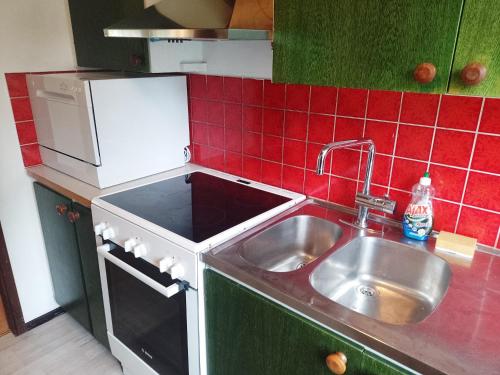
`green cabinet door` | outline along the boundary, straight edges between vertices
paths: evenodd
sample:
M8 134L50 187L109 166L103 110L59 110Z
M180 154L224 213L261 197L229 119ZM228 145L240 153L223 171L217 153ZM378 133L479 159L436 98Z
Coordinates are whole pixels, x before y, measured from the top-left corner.
M130 71L149 71L148 55L149 57L148 46L146 39L128 38L105 38L103 29L131 15L142 12L144 8L144 0L69 0L69 5L77 62L79 66Z
M363 355L362 368L362 375L397 375L410 374L410 372L406 371L392 363L381 358L372 353L365 351Z
M273 80L279 82L395 90L430 92L443 92L447 90L461 13L463 0L386 0L382 1L368 0L276 0L273 52ZM431 84L419 84L413 78L413 69L422 62L431 62L437 67L437 76Z
M84 283L83 278L79 252L74 225L68 219L66 214L71 208L72 201L35 182L34 187L44 238L48 261L51 274L56 302L75 318L83 326L91 332L91 326ZM56 211L58 207L61 214Z
M461 94L487 96L500 96L500 1L496 0L466 0L465 2L463 14L453 66L449 92L453 94ZM484 65L488 71L484 81L476 85L468 86L463 83L460 76L462 69L468 64L474 62L478 62Z
M339 337L315 324L260 296L208 269L205 273L206 303L206 314L208 375L331 375L325 364L325 359L328 354L339 351L343 352L348 359L347 374L360 374L363 357L362 348Z
M94 337L104 345L109 346L107 335L104 307L99 271L98 258L91 214L91 210L77 203L73 203L73 211L78 213L78 220L75 221L75 225L82 266L83 274L85 285L93 332Z

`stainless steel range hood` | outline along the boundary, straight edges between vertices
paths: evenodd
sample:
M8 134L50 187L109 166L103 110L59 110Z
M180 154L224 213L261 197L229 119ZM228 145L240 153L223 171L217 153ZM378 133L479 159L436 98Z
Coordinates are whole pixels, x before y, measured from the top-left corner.
M272 38L273 0L163 0L146 8L143 13L123 20L105 29L104 33L106 37L145 38L179 40L267 40Z

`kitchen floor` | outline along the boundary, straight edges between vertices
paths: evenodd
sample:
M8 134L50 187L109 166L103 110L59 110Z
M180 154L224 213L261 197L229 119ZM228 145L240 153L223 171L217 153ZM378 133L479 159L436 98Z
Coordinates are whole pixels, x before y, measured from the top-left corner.
M122 371L119 364L109 351L105 348L67 314L63 314L48 322L20 336L16 337L10 333L0 338L0 375L55 375L78 374L121 375Z

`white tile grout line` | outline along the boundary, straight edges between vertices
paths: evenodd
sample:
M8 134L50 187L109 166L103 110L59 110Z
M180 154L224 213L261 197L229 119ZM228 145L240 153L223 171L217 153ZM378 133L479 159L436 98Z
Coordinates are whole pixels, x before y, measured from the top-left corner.
M430 150L429 149L429 154L427 166L427 170L429 173L431 162L434 145L435 137L436 135L438 122L440 111L442 100L443 95L439 95L437 110L436 112L434 124Z
M306 169L307 160L308 142L309 136L310 114L311 105L312 97L312 87L313 86L309 85L309 93L308 108L308 112L306 124L306 138L305 147L304 164L303 171L304 169L303 178L302 189L302 193L305 194L306 186L306 177L307 167Z
M430 128L436 127L440 130L454 131L459 132L473 134L478 133L482 135L486 135L496 137L500 137L500 134L471 130L439 126L439 124L434 124L430 125L413 123L398 121L392 121L380 119L366 117L366 121L375 122L392 123L394 124L398 122L402 125L417 127ZM329 117L335 117L347 119L364 120L365 118L352 116L340 115L328 113L314 112L310 112L299 110L290 109L286 108L281 108L262 105L261 107L264 109L268 109L281 110L291 112L305 113L312 114L317 114ZM221 101L216 99L209 99L191 96L190 98L201 100L210 101ZM222 102L226 103L243 104L238 102L228 101L223 99ZM260 107L260 106L249 104L245 104L245 106L256 107ZM404 94L402 91L400 94Z
M475 151L476 144L478 136L478 132L482 118L483 111L485 102L485 98L483 98L481 104L480 112L477 120L476 131L474 138L470 156L467 170L463 189L460 202L459 211L456 220L454 230L456 234L458 227L462 211L464 204L463 204L470 174L470 171Z
M391 189L393 170L394 165L396 148L397 144L399 131L400 121L402 110L403 100L404 94L402 91L400 97L400 102L398 116L396 124L396 130L394 138L394 142L393 149L391 157L391 161L389 173L388 185L387 190L387 194L389 195Z
M288 85L284 83L284 105L282 121L282 145L281 149L282 151L281 160L280 181L280 187L283 188L284 170L284 146L285 136L286 118L287 96L287 89Z
M335 103L334 113L335 115L333 119L333 132L331 141L334 142L335 140L337 118L337 116L336 116L338 108L338 103L340 88L337 88L336 94ZM330 160L330 168L328 172L328 183L327 196L327 200L330 200L331 186L332 178L331 180L332 175L331 174L333 163L333 154L332 152L329 156ZM325 160L325 165L327 161L328 160Z
M365 106L364 113L363 123L362 138L364 138L365 137L367 118L368 105L369 105L370 90L367 90ZM361 169L363 154L363 146L361 146L359 150L359 158L358 163L357 178L358 182L356 184L356 194L359 190L360 180ZM375 159L373 162L375 163Z
M500 225L497 232L497 234L494 247L497 248L499 247L500 243L499 244L500 238Z

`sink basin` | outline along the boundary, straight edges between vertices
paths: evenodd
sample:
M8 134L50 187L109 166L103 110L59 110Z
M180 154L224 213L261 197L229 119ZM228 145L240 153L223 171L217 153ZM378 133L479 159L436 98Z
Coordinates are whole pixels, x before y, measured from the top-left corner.
M451 271L447 262L429 252L396 242L374 237L360 237L353 240L328 257L315 269L310 278L311 284L315 290L329 299L363 315L388 323L398 325L420 322L433 312L445 295L451 276Z
M267 229L244 242L241 251L241 256L248 262L262 269L274 272L287 272L299 269L316 259L332 247L342 234L342 229L335 223L309 215L298 215L283 221Z

